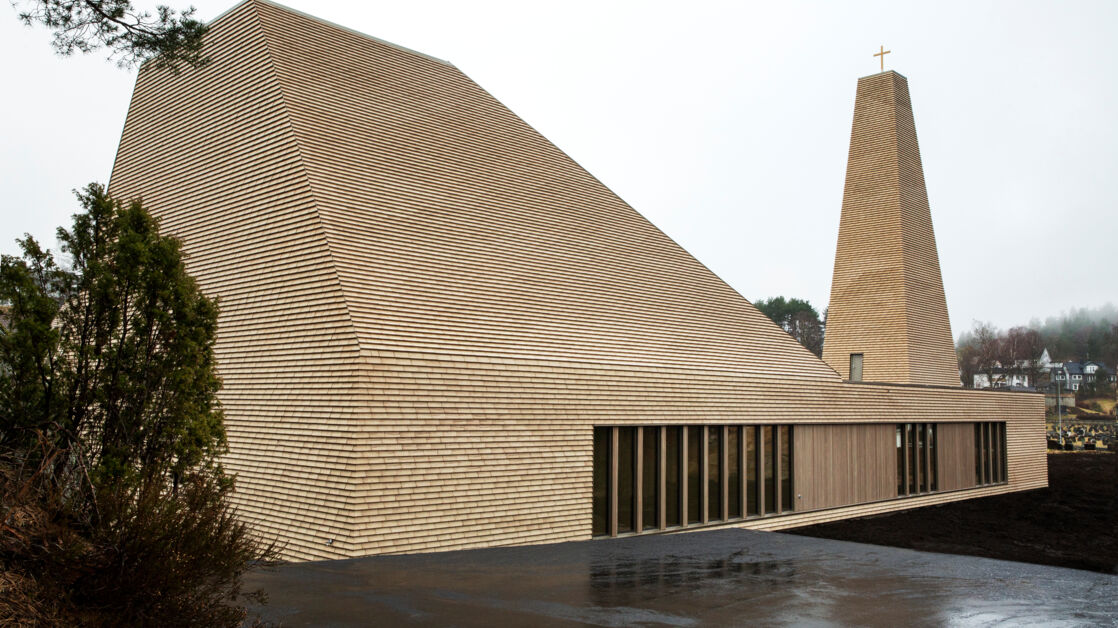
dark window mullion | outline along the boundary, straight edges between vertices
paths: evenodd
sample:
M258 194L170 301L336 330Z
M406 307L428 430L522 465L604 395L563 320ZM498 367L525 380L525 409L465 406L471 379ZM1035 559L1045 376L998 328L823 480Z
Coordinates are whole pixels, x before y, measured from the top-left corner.
M982 485L982 467L981 442L981 423L974 423L974 434L975 474L975 479L976 485Z
M994 445L991 433L991 429L988 428L994 424L982 424L985 426L986 434L986 448L985 452L986 458L986 484L994 484Z
M911 452L912 448L910 446L909 441L912 437L911 431L908 424L904 424L904 428L901 431L901 446L904 451L904 494L908 495L911 484L911 465L908 458L912 455Z
M1001 463L1003 471L1003 480L1008 482L1008 453L1007 448L1008 444L1007 439L1007 424L1003 422L999 424L1000 437L1002 445L1002 450Z
M928 424L928 491L939 491L939 460L935 457L939 456L939 430L936 428L936 424Z
M656 466L656 479L660 484L660 490L655 493L659 499L660 504L656 508L656 512L660 514L660 520L655 526L662 530L667 526L667 427L660 427L656 429L656 438L660 440L660 447L655 448L660 454L660 464Z
M757 484L758 502L757 509L758 515L762 515L767 514L766 502L768 498L765 477L767 466L767 459L765 443L765 430L764 426L758 426L757 431L757 441L756 445L757 455Z
M709 430L712 429L708 426L703 426L701 430L701 437L702 439L700 451L701 458L699 468L702 499L699 505L700 511L700 521L705 524L709 521L708 510L708 506L710 497L709 492Z
M751 428L748 426L739 426L738 449L738 463L740 502L740 515L743 519L747 517L748 480L747 476L748 464L746 457L747 453L746 442L746 431Z
M722 436L719 440L722 449L719 454L722 459L722 464L718 466L722 475L721 480L718 484L722 491L722 496L720 500L722 504L722 521L727 521L730 517L730 448L729 440L730 436L730 428L723 426L718 429L722 430Z
M780 476L784 474L784 465L779 464L784 461L781 456L784 452L784 436L780 430L780 426L773 426L773 488L776 493L776 498L774 512L779 513L784 513L784 477Z
M610 494L610 501L609 532L610 536L617 536L618 532L618 464L617 460L618 456L618 436L619 428L614 427L609 431L611 432L610 443L610 477L609 486L611 487Z
M690 429L683 425L680 429L680 525L685 526L691 519L691 515L688 511L688 505L691 501L691 495L687 494L690 488L691 480L688 473L689 466L692 462L688 458L688 449L691 447L688 441Z
M644 427L637 427L635 430L635 449L634 464L635 468L634 479L634 510L633 514L634 526L633 531L638 534L642 532L643 528L643 494L644 484L643 479L644 470L643 465L645 464L644 457L643 439L644 431Z
M609 534L610 500L610 464L609 460L610 452L610 438L612 431L610 427L593 427L593 495L592 518L592 536L603 536Z

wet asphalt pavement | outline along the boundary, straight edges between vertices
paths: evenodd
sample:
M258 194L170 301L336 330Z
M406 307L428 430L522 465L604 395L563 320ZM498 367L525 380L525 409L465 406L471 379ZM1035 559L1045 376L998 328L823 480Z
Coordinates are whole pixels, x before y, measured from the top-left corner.
M734 529L536 546L291 564L248 576L248 589L262 588L270 595L268 604L249 612L285 626L633 626L724 626L735 625L874 626L1118 626L1118 575L771 533Z

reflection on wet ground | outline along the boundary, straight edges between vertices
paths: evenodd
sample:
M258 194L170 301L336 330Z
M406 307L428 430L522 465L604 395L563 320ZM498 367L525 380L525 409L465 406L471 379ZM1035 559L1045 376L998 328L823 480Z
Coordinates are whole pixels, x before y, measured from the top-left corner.
M782 625L851 626L949 625L954 626L1017 625L1072 626L1118 625L1118 576L1036 565L743 530L716 531L536 546L294 564L251 575L248 584L268 591L269 605L252 611L286 626L436 625L441 626L578 625L613 626Z

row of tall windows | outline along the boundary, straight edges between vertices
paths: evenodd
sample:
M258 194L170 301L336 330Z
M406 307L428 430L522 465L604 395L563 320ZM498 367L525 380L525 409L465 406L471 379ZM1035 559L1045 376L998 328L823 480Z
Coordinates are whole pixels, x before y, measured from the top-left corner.
M907 423L896 425L897 471L897 495L901 496L925 493L938 490L937 448L937 428L935 423Z
M978 485L999 483L1008 481L1007 471L1008 467L1006 448L1006 422L986 422L974 424L975 440L975 459L976 481Z
M792 511L794 507L792 467L792 427L788 425L709 426L595 427L593 435L593 512L592 531L595 536L623 534L718 522Z

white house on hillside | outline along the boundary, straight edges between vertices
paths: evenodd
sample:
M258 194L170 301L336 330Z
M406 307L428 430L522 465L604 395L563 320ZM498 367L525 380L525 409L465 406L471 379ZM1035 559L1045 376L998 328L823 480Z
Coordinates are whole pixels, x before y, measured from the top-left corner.
M1011 388L1035 386L1036 382L1030 380L1028 370L1047 372L1056 365L1051 362L1049 353L1046 348L1032 369L1029 360L1017 360L1011 369L1004 368L999 362L990 372L976 373L973 377L973 388Z

